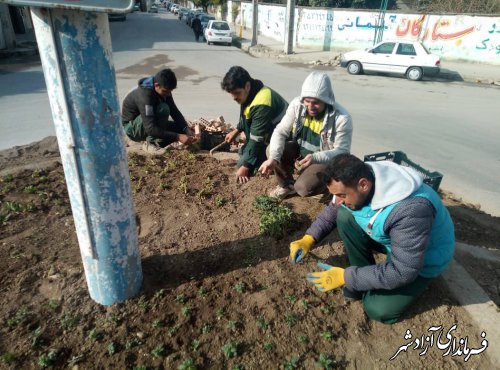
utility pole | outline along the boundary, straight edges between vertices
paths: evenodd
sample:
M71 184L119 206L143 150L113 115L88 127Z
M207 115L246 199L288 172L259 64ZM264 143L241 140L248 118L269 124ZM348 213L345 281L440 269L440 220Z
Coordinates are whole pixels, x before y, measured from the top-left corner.
M253 46L257 45L257 37L258 17L258 0L252 0L253 7L252 26L252 37L251 46Z
M285 23L285 35L284 54L293 54L294 27L295 0L287 0L287 9Z

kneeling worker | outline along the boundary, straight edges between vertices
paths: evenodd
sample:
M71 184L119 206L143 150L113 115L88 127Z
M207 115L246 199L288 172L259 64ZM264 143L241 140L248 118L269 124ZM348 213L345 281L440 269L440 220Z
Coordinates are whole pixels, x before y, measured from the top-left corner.
M160 154L165 146L178 141L183 144L190 144L194 139L194 134L187 124L186 120L178 109L172 97L172 92L177 86L177 79L172 69L163 69L154 76L143 78L138 82L138 86L125 97L122 108L122 122L125 132L129 139L139 142L144 142L143 149L149 153ZM174 121L168 120L170 115Z
M335 267L321 263L317 265L325 271L307 274L307 279L322 292L342 287L346 299L362 299L365 312L372 319L387 324L395 323L403 313L427 287L431 281L444 271L453 258L455 241L453 223L448 211L435 191L423 182L421 175L411 168L401 166L389 161L371 162L365 163L353 155L342 154L336 156L321 175L334 199L324 210L309 228L303 238L290 244L290 258L292 263L298 263L308 252L313 245L320 241L336 227L344 244L350 266L346 268ZM372 251L384 252L387 256L385 262L376 265Z

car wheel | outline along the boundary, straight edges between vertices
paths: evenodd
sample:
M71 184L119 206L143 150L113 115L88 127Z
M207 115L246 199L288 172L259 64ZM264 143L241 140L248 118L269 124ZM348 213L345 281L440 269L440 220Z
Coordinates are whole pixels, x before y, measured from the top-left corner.
M423 72L421 68L419 67L410 67L407 71L406 76L409 80L416 81L417 81L421 80L423 76Z
M362 68L361 64L357 61L352 61L348 63L347 68L348 73L354 75L360 74L362 72Z
M228 42L227 45L227 46L231 47L229 46L232 46L232 42Z

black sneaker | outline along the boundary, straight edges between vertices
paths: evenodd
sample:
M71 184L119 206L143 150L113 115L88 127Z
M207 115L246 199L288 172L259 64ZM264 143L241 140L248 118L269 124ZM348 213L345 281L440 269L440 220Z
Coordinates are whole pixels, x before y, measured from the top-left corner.
M352 290L344 286L342 290L343 290L344 297L346 301L354 301L361 300L362 298L362 292Z

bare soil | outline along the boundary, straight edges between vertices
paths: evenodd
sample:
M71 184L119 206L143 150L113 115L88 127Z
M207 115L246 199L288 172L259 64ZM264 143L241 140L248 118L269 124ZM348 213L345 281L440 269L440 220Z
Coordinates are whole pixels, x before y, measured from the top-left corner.
M328 357L332 362L323 361L323 368L373 369L494 369L485 352L464 362L464 356L447 356L434 345L424 354L411 348L389 361L399 347L408 342L404 337L408 328L416 336L428 334L429 327L442 325L445 333L456 323L456 338L469 337L469 347L480 348L480 333L489 329L475 327L470 317L448 292L442 280L438 277L400 323L389 326L367 320L360 302L345 302L341 292L320 293L305 281L305 273L315 271L318 258L340 266L347 265L342 245L335 231L297 267L287 261L289 242L301 236L324 205L320 200L294 197L284 202L299 216L296 224L281 241L259 234L259 213L251 206L256 196L267 193L275 184L274 179L254 178L246 185L237 185L233 178L235 160L216 158L183 150L173 151L159 158L145 156L133 150L128 153L144 278L143 290L133 299L108 307L95 303L88 293L56 139L48 138L40 142L0 152L0 364L0 368L18 369L55 368L88 369L309 369L320 368L319 359ZM498 249L500 237L500 220L454 198L451 194L442 193L455 222L457 239L484 249ZM456 254L459 260L499 306L500 263Z

